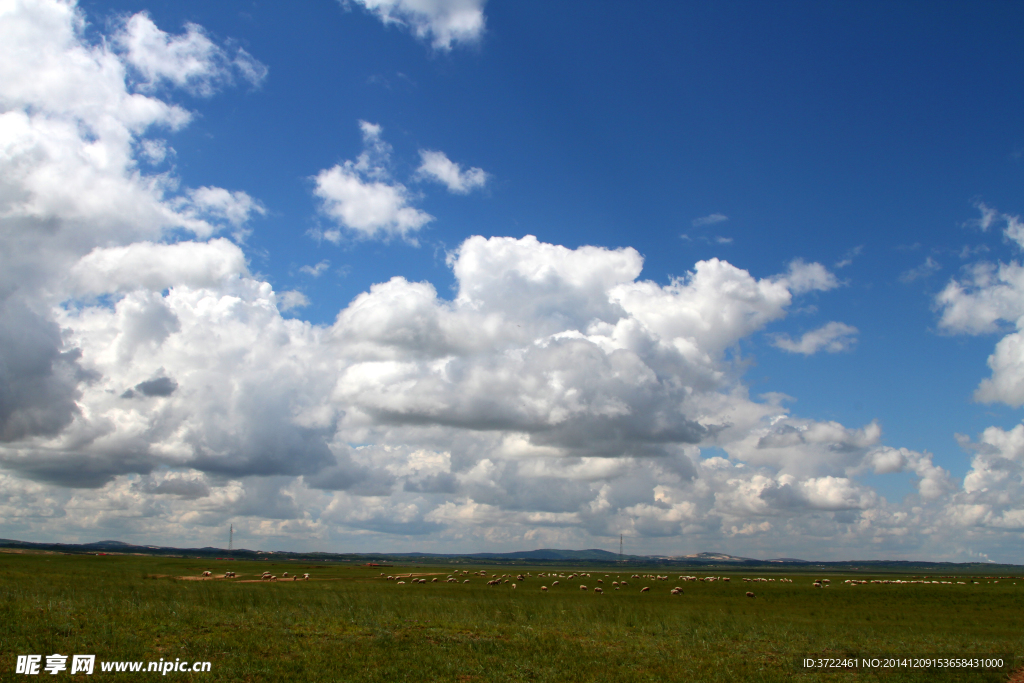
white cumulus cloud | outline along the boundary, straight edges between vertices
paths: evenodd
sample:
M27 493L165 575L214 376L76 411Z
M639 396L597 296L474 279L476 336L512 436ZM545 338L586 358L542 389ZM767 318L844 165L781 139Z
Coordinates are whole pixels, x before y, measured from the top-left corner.
M365 148L364 152L354 161L350 160L321 171L315 178L314 194L321 200L321 211L340 226L365 239L398 237L415 242L412 234L434 219L430 215L410 205L414 197L404 185L391 180L387 167L391 147L381 139L381 126L360 121Z
M299 270L303 273L315 278L318 277L328 270L330 263L328 260L323 260L314 265L304 265Z
M1024 336L1021 331L1024 327L1024 267L1015 260L996 263L981 261L969 265L960 279L953 278L936 297L936 303L941 310L940 327L948 332L966 334L1004 333L987 361L993 375L981 382L975 393L975 399L984 402L1002 402L1015 407L1024 406ZM979 222L984 229L1001 220L1005 223L1004 233L1008 240L1019 242L1017 238L1021 223L1018 217L1001 214L981 203L982 217Z
M422 150L420 154L422 162L416 173L419 177L436 181L445 185L450 192L457 194L467 194L474 189L481 188L486 184L488 176L481 168L473 167L463 171L459 164L451 161L443 152Z
M783 275L779 276L778 280L783 283L795 294L801 294L813 291L826 291L838 287L840 283L835 276L819 263L807 263L800 259L795 259L789 264L788 271Z
M700 227L720 223L728 220L728 216L720 213L713 213L706 216L696 218L691 221L693 227Z
M483 9L486 0L340 0L343 6L353 2L376 14L385 25L392 24L407 27L419 38L429 40L435 49L447 51L456 43L472 43L478 41L484 32L486 20Z
M789 352L811 355L821 350L833 353L849 350L856 343L857 328L843 323L833 321L817 329L804 333L799 340L794 340L784 334L777 334L772 337L772 345Z
M218 188L182 189L171 174L146 175L138 170L137 150L151 160L167 153L163 136L187 126L193 114L150 93L147 83L134 82L129 74L138 71L120 42L121 33L88 40L85 17L72 1L26 0L0 5L0 313L0 439L5 441L55 435L82 415L81 386L95 377L82 365L81 350L60 332L53 307L68 297L99 295L158 280L170 287L182 279L216 277L217 272L200 274L179 259L185 249L157 255L156 243L174 229L206 238L228 227L240 230L246 218L262 208L244 193L229 193ZM175 325L150 295L139 294L138 306L149 313L147 329L138 328L136 339L153 338ZM190 53L197 72L216 73L219 51ZM173 72L174 54L151 54L149 64L155 74ZM194 40L194 32L183 37L161 34L169 46ZM223 259L230 250L216 240L208 246ZM139 266L134 286L124 284L125 271ZM149 18L138 14L125 25L146 27ZM199 81L187 78L168 85L190 87ZM224 79L203 81L212 89ZM75 267L84 259L89 266Z
M127 19L121 31L114 36L114 43L124 51L125 61L139 76L138 85L144 89L151 89L166 81L171 84L202 96L211 96L224 85L232 82L236 74L255 85L259 85L266 77L267 67L240 48L236 48L232 57L225 48L212 42L199 25L188 23L184 35L173 36L159 29L145 13L138 13Z
M189 67L201 30L157 39L167 63L144 78L112 37L89 42L80 9L55 0L0 4L0 432L0 530L6 537L70 540L108 536L147 543L216 543L230 522L250 547L322 548L343 539L367 549L521 549L524 543L590 548L625 534L636 551L659 552L685 538L695 544L742 543L748 554L799 554L924 553L955 531L970 547L1019 556L1021 446L1024 428L986 430L976 443L963 442L975 455L962 486L925 454L886 445L878 421L855 427L793 415L781 395L750 397L736 345L785 318L800 296L841 284L822 264L792 261L782 273L760 278L722 259L702 260L665 283L643 279L643 259L635 249L553 245L531 237L469 237L446 256L456 288L448 299L430 284L395 276L356 295L328 324L313 324L285 315L308 300L298 290L280 291L250 270L241 247L217 231L239 231L264 208L240 190L178 187L176 178L139 169L192 115L160 98L155 83L194 90L225 83ZM335 225L322 235L411 236L431 218L412 206L412 194L391 178L381 126L363 122L364 153L317 176L317 192ZM944 329L970 332L1017 325L1019 265L979 267L948 287L941 302ZM889 501L861 479L867 474L914 478L905 501Z

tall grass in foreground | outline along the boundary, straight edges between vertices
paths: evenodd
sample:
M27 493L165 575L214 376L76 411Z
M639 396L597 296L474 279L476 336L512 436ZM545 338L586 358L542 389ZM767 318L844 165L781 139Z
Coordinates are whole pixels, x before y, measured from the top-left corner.
M834 575L832 589L812 589L810 575L792 575L795 583L744 584L737 573L729 584L668 581L633 581L621 592L610 589L616 572L592 566L591 589L603 577L604 596L578 590L579 581L567 582L545 594L539 591L543 578L488 588L478 576L469 583L445 584L446 568L425 568L411 571L441 572L441 583L399 585L378 577L379 570L330 564L213 561L123 556L0 555L0 680L12 679L17 654L96 654L98 660L210 660L212 674L170 673L175 680L234 681L708 681L1006 681L1006 675L927 671L880 674L862 672L798 673L792 664L799 655L1013 653L1024 662L1024 581L960 585L846 586ZM244 583L264 570L312 573L311 582ZM197 577L204 569L239 572L239 580L193 581L175 577ZM489 567L488 571L520 573L526 569ZM668 595L674 584L685 588L682 596ZM641 585L651 585L652 593L640 595Z

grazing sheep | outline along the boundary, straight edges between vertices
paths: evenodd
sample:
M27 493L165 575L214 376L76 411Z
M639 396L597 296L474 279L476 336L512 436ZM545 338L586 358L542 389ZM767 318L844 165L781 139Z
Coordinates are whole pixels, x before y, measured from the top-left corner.
M396 585L403 585L406 583L403 581L398 581Z
M517 586L514 582L511 586L512 589L516 589L517 587Z
M271 581L275 581L276 582L278 578L276 575L272 575L269 580Z
M541 586L541 590L544 592L546 592L548 591L548 587L546 586Z
M603 583L603 579L598 579L597 582L599 583Z
M434 577L436 578L433 578L431 582L433 583L434 582L438 582L438 578Z
M465 583L469 583L469 579L465 579L464 582Z
M755 596L756 595L752 592L746 592L746 597L750 598L754 598Z
M559 585L559 580L558 582L557 580L553 582L552 587Z
M620 581L619 585L622 586L626 586L629 584L625 581Z
M643 587L640 592L642 593L649 592L650 588L648 587Z
M283 578L287 578L288 576L288 572L286 571L287 572L283 572L282 577ZM380 574L383 575L383 574L384 573Z
M580 585L580 587L579 587L581 591L587 591L588 589L588 587L584 585Z
M308 581L310 577L309 573L305 573L303 576L303 580L307 580Z
M203 577L209 577L211 576L211 572L209 571L204 571L202 574Z
M601 594L603 593L603 589L600 587L595 587L594 590L595 593Z

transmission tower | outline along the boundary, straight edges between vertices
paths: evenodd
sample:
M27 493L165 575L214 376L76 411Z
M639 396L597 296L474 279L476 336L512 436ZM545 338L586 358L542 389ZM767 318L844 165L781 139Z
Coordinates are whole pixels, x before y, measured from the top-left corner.
M233 550L233 524L231 524L229 532L229 551Z
M620 541L619 562L623 562L623 536L624 535L620 534Z

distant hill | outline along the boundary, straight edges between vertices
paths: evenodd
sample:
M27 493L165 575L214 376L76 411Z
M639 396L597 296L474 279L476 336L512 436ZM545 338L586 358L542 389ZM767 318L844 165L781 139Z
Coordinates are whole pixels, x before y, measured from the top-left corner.
M751 558L739 557L721 553L700 552L696 554L683 556L679 559L722 562L760 562L762 561Z
M443 554L433 553L338 553L316 552L301 553L240 549L230 551L214 547L186 548L134 545L112 539L85 544L37 543L0 538L0 548L83 554L104 553L199 557L244 560L271 559L276 560L345 562L356 564L376 563L429 564L548 564L569 565L592 564L612 566L678 568L767 570L812 571L834 571L871 573L919 571L937 573L1024 573L1024 566L987 563L916 562L897 560L814 562L793 558L779 558L764 560L734 556L723 553L704 552L677 557L622 555L600 549L571 550L561 549L547 549L502 553Z
M474 559L514 560L590 560L606 562L614 562L619 560L619 554L599 549L576 550L540 549L538 550L501 553L479 553L452 555L427 553L391 553L391 557L454 557ZM640 556L629 555L622 558L629 560L645 559Z

